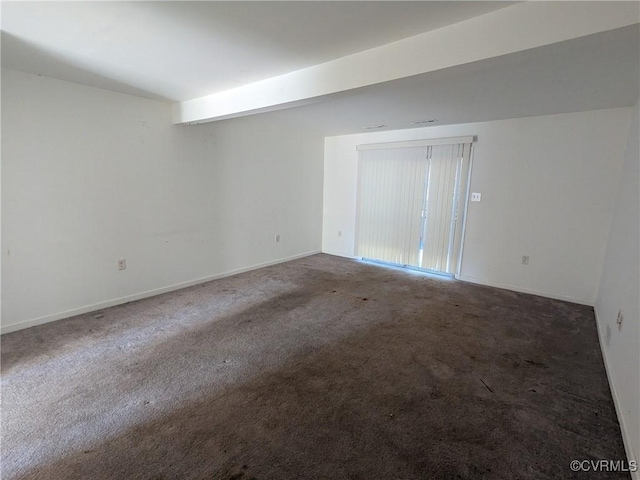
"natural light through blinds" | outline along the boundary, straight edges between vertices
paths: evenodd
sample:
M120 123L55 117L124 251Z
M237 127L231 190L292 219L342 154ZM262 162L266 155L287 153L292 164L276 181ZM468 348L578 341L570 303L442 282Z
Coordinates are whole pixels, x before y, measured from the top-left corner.
M372 150L360 153L364 157L360 166L358 191L359 199L359 210L357 256L399 264L418 265L418 252L415 240L419 238L422 224L421 215L424 192L424 181L427 169L425 158L425 147L411 147L405 148Z
M468 162L465 162L465 144L445 145L429 147L428 158L428 186L425 201L425 218L422 243L423 249L420 266L422 268L448 273L455 273L456 269L464 205L461 200L466 197L466 181L468 177Z
M358 201L357 214L356 255L360 257L446 273L453 273L457 271L469 169L470 148L473 137L387 144L365 145L359 147Z

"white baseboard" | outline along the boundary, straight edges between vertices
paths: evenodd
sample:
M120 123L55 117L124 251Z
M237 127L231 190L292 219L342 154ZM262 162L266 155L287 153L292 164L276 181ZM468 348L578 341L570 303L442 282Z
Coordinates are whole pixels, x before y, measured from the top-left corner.
M511 285L488 281L474 277L462 275L454 275L455 279L480 285L493 287L523 293L535 295L553 299L560 300L583 305L594 306L595 302L593 299L588 300L569 296L559 295L547 292L523 288ZM354 256L349 254L326 251L322 251L326 254L350 259L361 260L361 257Z
M640 459L634 450L628 431L622 411L623 412L610 372L606 348L600 327L601 323L600 320L601 318L598 313L597 306L594 306L594 311L596 319L596 325L600 347L611 392L619 424L628 461L633 460L640 463ZM640 470L631 473L632 479L635 480L640 480Z
M360 259L360 257L358 257L340 252L335 252L322 250L321 254L322 253L328 255L344 258L351 259Z
M322 252L318 250L300 254L226 272L210 276L138 293L85 306L33 319L26 320L21 322L0 327L0 334L4 334L31 327L55 321L114 306L162 294L214 280L262 268L298 259L317 254Z
M535 295L553 299L560 300L583 305L594 306L594 301L569 296L559 295L547 292L524 288L511 285L503 284L496 282L491 282L476 278L463 275L456 275L455 278L462 281L487 286L523 293Z

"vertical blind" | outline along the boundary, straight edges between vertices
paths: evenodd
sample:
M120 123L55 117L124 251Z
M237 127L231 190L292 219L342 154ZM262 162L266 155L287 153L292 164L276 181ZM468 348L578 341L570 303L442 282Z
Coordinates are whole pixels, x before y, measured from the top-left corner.
M425 161L426 146L369 150L362 152L359 164L358 191L357 256L398 264L418 266L419 259L416 239L420 238L422 226L421 214L423 207L424 190L427 165Z
M427 162L429 166L427 188L425 198L424 220L422 235L422 251L420 267L425 269L438 271L446 273L455 273L457 265L457 254L459 247L464 206L463 200L466 196L466 181L468 177L468 162L463 161L468 157L465 151L468 144L455 144L428 147Z
M359 148L358 194L357 213L356 256L446 273L453 273L457 270L462 234L462 217L466 200L466 188L468 179L471 139L464 138L465 143L452 143L445 140L411 146L396 144L390 148L384 145Z

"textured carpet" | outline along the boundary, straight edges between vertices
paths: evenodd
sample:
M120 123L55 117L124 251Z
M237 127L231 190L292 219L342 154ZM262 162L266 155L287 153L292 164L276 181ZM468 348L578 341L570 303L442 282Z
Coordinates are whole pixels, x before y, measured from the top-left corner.
M318 255L2 336L2 479L13 479L323 479L590 478L590 474L570 471L571 459L625 459L624 451L598 343L593 310L589 307L321 255ZM596 478L629 478L620 473L601 473Z

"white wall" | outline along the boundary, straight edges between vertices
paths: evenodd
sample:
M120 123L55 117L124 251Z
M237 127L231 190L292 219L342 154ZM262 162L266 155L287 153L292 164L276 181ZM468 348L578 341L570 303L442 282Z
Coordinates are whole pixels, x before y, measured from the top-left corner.
M605 260L596 303L596 311L602 347L611 387L616 403L629 458L640 461L640 307L640 167L639 108L636 104L630 130L621 179L608 241ZM617 327L616 321L619 309L623 312L624 317L621 329Z
M350 257L354 254L357 162L356 144L473 135L478 136L474 148L471 192L482 192L482 202L469 204L461 274L464 280L593 305L599 280L629 124L631 109L624 108L460 125L331 137L325 138L323 252ZM530 255L530 265L521 265L522 255Z
M192 127L172 125L168 104L18 72L2 71L2 329L7 331L87 311L217 275L320 250L323 158L323 137L271 119L266 115ZM127 270L118 272L117 259L127 259ZM281 243L274 243L274 235L281 234Z

